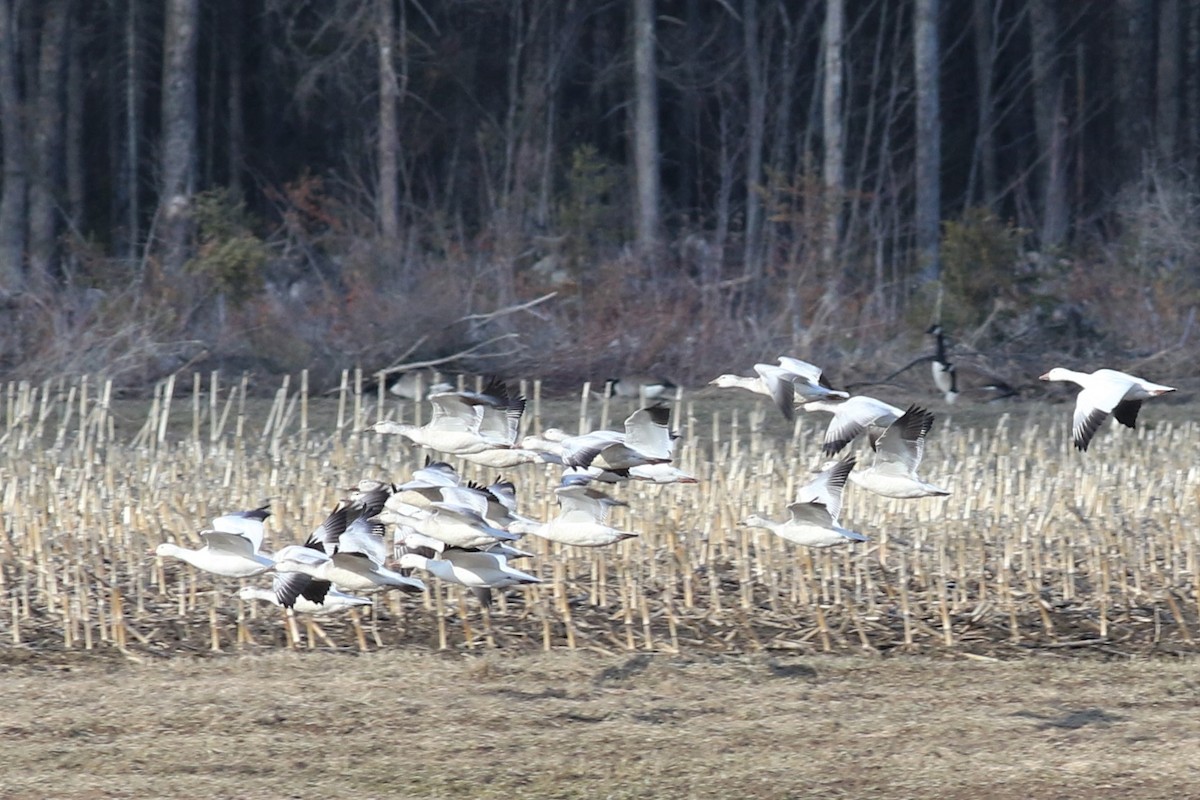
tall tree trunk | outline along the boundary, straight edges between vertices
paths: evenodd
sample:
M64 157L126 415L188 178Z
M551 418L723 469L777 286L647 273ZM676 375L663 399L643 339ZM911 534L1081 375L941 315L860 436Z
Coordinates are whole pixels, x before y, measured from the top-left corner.
M993 18L993 0L973 0L972 20L976 73L976 90L977 132L972 169L972 183L977 170L982 185L981 204L986 207L992 207L996 199L997 186L993 96L993 86L997 48ZM975 192L968 190L968 203L974 200Z
M843 48L845 7L844 0L826 0L826 16L824 34L823 142L824 148L823 176L826 204L826 223L822 246L822 259L828 268L835 264L845 186L843 110ZM826 285L833 287L836 283L831 279Z
M84 153L85 121L85 109L84 104L86 92L83 48L84 32L81 24L76 24L70 29L67 71L65 140L65 161L68 217L70 227L76 232L82 232L85 226L86 194Z
M1168 166L1173 166L1177 155L1177 138L1180 115L1181 89L1180 70L1182 65L1181 54L1181 43L1182 37L1179 0L1159 0L1158 50L1156 92L1156 139L1159 158Z
M1193 172L1200 167L1200 10L1190 3L1185 9L1187 13L1186 32L1186 42L1184 58L1187 78L1185 107L1187 115L1186 134L1186 163Z
M118 178L118 200L124 200L126 233L125 252L126 258L136 259L141 243L140 221L141 217L139 172L140 160L140 61L138 0L125 0L127 5L124 32L125 68L124 140L123 167Z
M1114 11L1116 66L1114 81L1116 115L1114 120L1116 149L1115 178L1117 187L1137 178L1141 174L1143 154L1153 141L1150 121L1152 64L1150 54L1153 37L1152 18L1153 0L1117 0Z
M55 279L57 238L63 206L62 176L65 104L65 72L69 13L68 0L45 0L38 59L37 103L30 133L33 146L32 172L29 190L29 238L30 280L48 288Z
M24 260L27 201L27 159L18 68L18 39L16 33L16 15L15 0L0 0L0 134L3 140L3 188L0 197L0 297L20 292L24 286L23 264Z
M395 29L395 19L393 0L378 0L377 39L379 55L379 77L380 91L378 149L379 164L378 213L380 234L386 242L396 242L399 237L399 189L398 182L399 168L397 118L399 87L394 65Z
M916 0L914 30L915 48L916 122L915 186L916 196L915 223L915 241L921 281L931 281L940 278L940 166L941 154L939 82L938 0Z
M233 19L226 44L228 49L228 86L227 109L228 125L227 162L228 190L236 202L244 198L242 175L245 166L246 132L243 104L243 93L242 72L244 68L243 41L245 26L244 4L239 0L234 0L228 9Z
M634 22L634 82L635 104L634 127L634 147L637 195L636 226L636 245L640 256L657 260L661 225L660 215L661 189L658 121L659 109L655 49L655 0L633 0Z
M1035 128L1038 170L1041 177L1041 214L1040 241L1043 248L1053 248L1061 245L1067 234L1069 220L1065 147L1065 130L1063 100L1063 72L1056 42L1060 34L1051 0L1030 0L1030 20Z
M744 232L744 254L745 274L757 280L762 277L762 265L760 239L761 187L766 110L766 92L760 48L760 30L757 14L758 0L745 0L742 5L743 17L743 56L746 70L748 117L746 124L747 147L746 164L746 198ZM761 288L753 286L751 295Z
M196 55L198 39L199 0L167 0L162 87L162 113L161 182L158 216L162 230L164 270L167 276L179 275L187 258L192 221L191 206L197 155L197 126Z

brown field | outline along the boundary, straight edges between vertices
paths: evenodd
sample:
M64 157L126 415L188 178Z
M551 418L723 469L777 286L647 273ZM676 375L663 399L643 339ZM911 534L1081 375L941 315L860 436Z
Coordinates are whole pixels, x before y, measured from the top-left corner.
M1196 795L1200 741L1200 671L1193 661L1106 661L1045 657L997 663L930 657L602 655L584 652L468 657L393 651L362 655L277 653L213 659L176 659L140 665L117 658L60 658L10 669L0 688L1 798L287 797L606 798L1092 798L1101 797L1178 798Z
M342 617L290 629L276 609L238 601L238 583L146 555L164 539L194 547L208 517L272 500L267 550L300 540L359 477L403 479L424 457L398 440L359 432L381 413L372 396L315 399L284 385L272 403L202 381L194 393L161 391L151 403L110 402L102 385L7 386L0 438L0 668L6 672L0 693L0 797L295 797L350 793L362 797L1004 797L1187 796L1196 780L1197 639L1200 635L1199 429L1190 396L1146 404L1136 432L1105 427L1085 456L1068 449L1069 405L1032 400L1003 406L941 407L921 473L953 489L951 498L894 502L848 488L842 523L872 537L866 545L812 555L736 522L755 510L776 517L821 458L817 447L826 417L803 417L792 427L751 395L701 393L676 405L674 419L684 432L677 461L701 479L700 486L625 486L613 490L630 504L619 523L641 535L612 548L585 552L527 540L536 557L519 565L547 582L503 595L490 615L454 587L436 584L422 597L383 596L361 620ZM619 423L630 407L531 401L530 426ZM518 482L523 513L551 516L555 470L530 465L506 474ZM420 409L388 404L387 414L413 416Z

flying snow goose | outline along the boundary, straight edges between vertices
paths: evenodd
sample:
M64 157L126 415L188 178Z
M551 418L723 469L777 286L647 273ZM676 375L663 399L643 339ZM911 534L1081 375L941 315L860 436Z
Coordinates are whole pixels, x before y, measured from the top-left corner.
M273 559L259 552L263 539L263 521L271 513L264 506L254 510L230 513L211 520L215 529L200 531L200 536L204 544L197 550L190 550L168 542L160 543L154 550L156 556L177 558L201 570L226 577L244 578L264 573L275 566Z
M1089 374L1057 366L1039 378L1045 381L1069 381L1077 384L1082 388L1077 397L1073 419L1073 440L1077 449L1085 452L1095 433L1110 414L1120 423L1135 429L1137 416L1143 401L1150 398L1176 391L1175 388L1150 382L1123 372L1109 369L1099 369Z
M430 395L429 400L433 407L432 420L421 426L386 420L375 423L370 429L378 433L401 435L420 445L442 452L457 455L513 446L525 403L524 398L512 395L500 380L492 380L483 392L444 392Z
M438 540L449 546L470 549L482 548L500 541L514 541L521 538L516 534L489 524L476 508L437 500L428 507L409 514L398 514L397 522L407 525L420 533Z
M579 476L564 476L564 483L554 490L561 508L557 516L545 523L529 527L526 532L558 543L577 546L596 547L609 545L625 539L636 537L636 533L617 530L607 523L611 507L628 505L604 493L587 486L588 480Z
M828 411L834 415L826 430L822 447L824 453L831 456L836 454L863 432L869 431L872 446L887 427L897 420L904 413L901 409L874 398L863 395L857 395L844 400L826 399L806 402L803 407L807 411Z
M820 368L808 362L790 356L780 356L778 360L780 367L790 374L793 386L794 395L802 401L806 401L827 398L846 398L850 396L846 391L834 390Z
M448 582L459 584L470 588L485 606L491 603L491 589L515 585L541 583L542 579L508 566L506 556L494 553L447 548L440 558L432 558L413 552L404 553L399 559L399 567L409 569L420 569Z
M638 409L626 419L623 432L602 430L567 438L561 441L563 465L570 467L595 465L608 470L625 470L638 465L670 462L674 446L669 427L670 410L666 405L656 404Z
M865 535L841 527L838 522L842 501L842 491L855 462L854 457L846 457L823 471L799 491L797 501L788 505L790 518L782 522L773 521L759 514L752 514L741 522L742 526L764 528L793 543L809 547L828 547L855 542L868 541Z
M660 377L644 375L627 375L621 377L608 379L605 383L606 390L611 397L618 397L649 400L657 399L676 390L678 386L669 380Z
M884 496L903 499L950 495L949 490L924 481L916 473L924 454L925 439L933 423L934 414L913 404L892 424L877 441L874 462L870 468L850 473L850 480L868 490Z
M308 575L295 572L274 574L272 589L248 586L241 588L238 593L240 598L247 601L258 600L265 601L282 608L292 609L298 613L319 615L371 604L371 600L339 592L327 581L317 580Z

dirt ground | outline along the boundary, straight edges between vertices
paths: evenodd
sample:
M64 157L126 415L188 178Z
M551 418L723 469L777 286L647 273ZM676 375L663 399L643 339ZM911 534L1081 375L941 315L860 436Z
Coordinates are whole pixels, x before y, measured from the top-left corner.
M304 652L131 663L120 657L41 657L9 666L0 690L0 798L317 798L321 797L562 798L1080 798L1136 796L1142 799L1193 797L1200 782L1200 665L1193 660L1105 660L1043 656L1008 662L926 657L877 658L775 655L734 656L606 655L583 653L455 655L390 651L367 654Z

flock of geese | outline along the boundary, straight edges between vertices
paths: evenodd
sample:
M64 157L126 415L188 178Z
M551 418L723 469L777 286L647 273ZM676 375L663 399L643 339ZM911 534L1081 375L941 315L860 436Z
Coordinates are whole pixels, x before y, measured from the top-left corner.
M154 549L157 556L177 558L201 570L228 578L271 577L272 587L244 586L238 594L244 600L261 600L295 612L320 614L372 604L364 594L393 590L419 594L427 589L421 575L468 587L487 607L493 589L541 582L540 578L508 564L533 554L516 546L526 534L573 547L604 547L638 535L610 525L610 510L625 504L595 486L638 480L660 483L697 483L695 478L672 464L677 436L671 431L669 408L655 399L674 387L668 382L610 381L605 390L612 396L639 397L645 404L627 417L621 430L596 430L574 436L554 427L537 436L519 434L526 401L501 380L492 378L481 391L455 391L443 384L427 395L433 414L424 426L382 420L369 429L379 434L401 436L436 453L496 469L511 469L525 463L556 464L564 471L554 491L560 511L544 522L517 512L515 484L499 478L487 487L464 479L447 460L430 461L401 484L361 479L302 543L284 546L271 555L262 551L268 506L220 515L199 536L204 544L194 551L166 542ZM843 491L848 482L889 498L913 499L951 494L917 474L935 415L916 404L904 408L867 396L834 389L818 366L785 355L775 364L754 364L752 376L724 374L710 382L716 387L741 389L769 397L789 421L796 411L832 413L821 444L824 455L835 457L862 435L872 451L870 467L855 469L859 460L851 454L827 465L800 489L782 522L755 513L740 522L743 526L764 528L790 542L807 547L826 547L868 540L839 523ZM1079 385L1072 425L1074 446L1084 452L1107 417L1133 428L1143 401L1176 389L1108 368L1085 374L1057 366L1040 377L1046 381L1068 381ZM946 358L942 331L934 326L938 349L931 362L934 381L953 402L955 368Z

